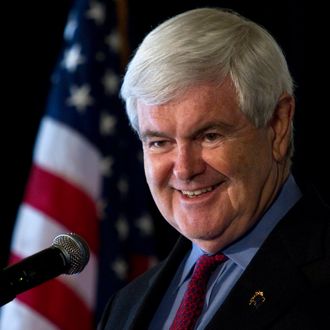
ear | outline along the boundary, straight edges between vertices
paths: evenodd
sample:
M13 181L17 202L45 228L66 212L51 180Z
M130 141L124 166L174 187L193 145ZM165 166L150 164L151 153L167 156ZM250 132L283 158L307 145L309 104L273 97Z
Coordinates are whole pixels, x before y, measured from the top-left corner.
M274 136L273 141L273 156L276 161L280 162L286 157L290 143L291 139L292 132L292 122L294 114L295 108L295 102L294 97L284 92L280 97L276 107L272 118L270 122L270 126L273 131Z

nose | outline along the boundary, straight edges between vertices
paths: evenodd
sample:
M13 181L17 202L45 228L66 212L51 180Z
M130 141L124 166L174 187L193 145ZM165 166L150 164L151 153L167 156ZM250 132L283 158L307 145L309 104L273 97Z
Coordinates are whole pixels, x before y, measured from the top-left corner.
M182 145L177 147L177 151L175 157L173 169L173 173L176 178L177 179L185 181L189 181L200 174L204 172L206 167L206 164L203 159L201 150L200 146L192 145L188 144L186 145Z

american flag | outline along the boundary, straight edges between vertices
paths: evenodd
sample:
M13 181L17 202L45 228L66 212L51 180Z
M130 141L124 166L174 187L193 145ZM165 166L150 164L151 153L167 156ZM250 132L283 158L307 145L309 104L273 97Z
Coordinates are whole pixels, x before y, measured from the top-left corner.
M139 142L129 128L123 106L118 97L120 81L120 55L121 40L117 27L118 20L115 1L87 0L75 0L64 33L64 45L54 72L45 114L42 118L34 150L33 163L24 198L19 210L13 236L11 251L11 264L50 246L56 235L72 231L85 238L91 250L91 260L80 275L62 275L23 293L2 308L0 316L0 330L39 330L69 329L89 330L93 329L109 296L133 277L147 269L154 260L154 226L147 207L148 195L143 174Z

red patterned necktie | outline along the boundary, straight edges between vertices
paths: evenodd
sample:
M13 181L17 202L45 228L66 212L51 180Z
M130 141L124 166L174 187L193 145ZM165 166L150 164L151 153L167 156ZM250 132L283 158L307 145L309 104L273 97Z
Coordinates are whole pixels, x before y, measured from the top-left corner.
M202 255L197 261L190 282L182 300L170 329L171 330L193 330L196 322L202 311L205 299L205 295L208 281L212 273L219 264L228 258L222 254L217 254L212 256Z

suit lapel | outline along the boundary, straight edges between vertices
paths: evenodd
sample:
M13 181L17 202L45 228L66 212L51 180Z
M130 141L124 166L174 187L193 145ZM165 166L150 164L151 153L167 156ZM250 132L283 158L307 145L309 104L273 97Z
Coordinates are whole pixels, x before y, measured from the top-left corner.
M129 323L131 324L128 329L136 330L147 329L149 324L153 317L173 277L184 257L191 247L191 242L181 236L170 254L161 265L155 274L150 278L148 288L144 295L137 306L135 315Z
M309 203L303 198L297 204L278 225L269 236L235 286L220 309L216 314L206 329L247 329L253 329L270 328L270 324L283 313L298 299L303 299L304 291L308 285L306 274L307 269L313 267L313 261L321 257L321 235L323 228L322 222L317 214L311 214L312 207L306 207ZM313 232L309 229L313 222ZM319 204L315 210L321 209Z
M207 329L218 329L220 324L222 329L252 329L267 328L267 324L271 323L276 317L288 308L297 297L303 293L304 279L294 266L284 250L282 246L276 246L276 253L272 244L267 244L263 250L257 255L235 286L218 313L217 313ZM271 260L268 259L271 254Z

